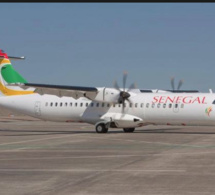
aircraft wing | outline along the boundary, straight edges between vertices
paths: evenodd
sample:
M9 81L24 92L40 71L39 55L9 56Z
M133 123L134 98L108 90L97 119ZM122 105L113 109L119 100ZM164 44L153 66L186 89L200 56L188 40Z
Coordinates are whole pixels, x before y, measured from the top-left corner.
M98 89L94 87L87 87L73 86L57 85L45 84L27 83L12 83L10 84L6 84L9 86L18 86L22 88L23 89L34 88L34 92L38 93L42 95L46 94L59 96L60 97L64 96L71 97L77 99L81 97L85 97L92 100L93 99L95 98L98 92Z

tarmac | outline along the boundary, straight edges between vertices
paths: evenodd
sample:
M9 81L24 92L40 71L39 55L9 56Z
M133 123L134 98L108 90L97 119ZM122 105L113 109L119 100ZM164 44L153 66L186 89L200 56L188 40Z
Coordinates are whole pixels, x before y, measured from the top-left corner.
M3 112L5 114L0 117L0 195L7 195L102 195L119 195L117 194L129 195L211 195L215 194L215 127L191 127L169 126L147 126L136 129L134 133L125 133L119 129L110 129L107 134L96 134L94 126L84 123L62 123L43 121L36 119L30 117Z

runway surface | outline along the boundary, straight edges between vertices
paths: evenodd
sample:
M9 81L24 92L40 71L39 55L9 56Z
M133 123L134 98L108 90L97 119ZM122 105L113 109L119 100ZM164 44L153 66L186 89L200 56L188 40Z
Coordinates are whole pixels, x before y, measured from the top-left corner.
M71 194L80 195L116 195L114 194L133 195L141 194L154 195L210 195L215 194L215 127L181 127L159 126L148 126L139 128L133 133L125 133L121 130L110 129L107 134L97 134L94 129L94 126L83 123L59 123L42 121L23 116L5 116L0 118L0 194L5 195L67 195Z

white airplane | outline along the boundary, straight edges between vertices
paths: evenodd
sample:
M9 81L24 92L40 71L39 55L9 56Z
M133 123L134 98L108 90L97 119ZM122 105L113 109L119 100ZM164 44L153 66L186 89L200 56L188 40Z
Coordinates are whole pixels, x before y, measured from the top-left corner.
M135 128L147 125L163 125L214 126L215 124L215 96L210 90L210 93L203 93L193 90L188 91L172 90L145 90L135 89L133 84L130 88L125 88L125 82L128 75L124 74L123 81L123 89L119 88L118 84L115 82L114 88L98 87L87 87L71 86L53 85L28 83L11 65L10 59L24 59L24 57L10 57L2 50L0 50L0 90L2 94L0 98L0 106L4 107L10 110L19 112L37 118L50 121L69 122L85 122L95 125L96 133L107 133L109 128L123 128L124 132L133 132Z

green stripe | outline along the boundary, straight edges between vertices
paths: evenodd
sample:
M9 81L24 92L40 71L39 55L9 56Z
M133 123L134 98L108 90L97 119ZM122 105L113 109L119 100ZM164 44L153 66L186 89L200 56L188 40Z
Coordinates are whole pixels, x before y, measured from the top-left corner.
M16 71L12 66L11 64L6 64L6 66L5 64L3 68L2 66L1 72L2 76L7 83L27 83L27 81L17 72Z

